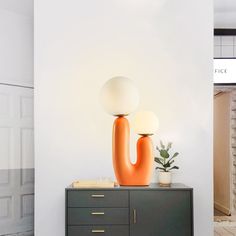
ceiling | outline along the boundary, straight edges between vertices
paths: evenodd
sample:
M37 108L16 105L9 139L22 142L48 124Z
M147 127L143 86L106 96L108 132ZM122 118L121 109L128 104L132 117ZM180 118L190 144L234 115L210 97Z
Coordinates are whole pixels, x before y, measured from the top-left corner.
M236 11L236 1L234 0L214 0L214 8L215 12L225 12L223 13L229 12Z
M217 28L236 28L236 0L214 0L214 27ZM0 0L0 9L4 9L7 10L14 12L18 14L22 14L31 17L33 17L33 1L35 0Z
M214 27L217 28L236 28L236 0L214 0Z
M26 16L33 17L33 1L35 0L0 0L0 9L3 9L14 12L18 14L21 14Z

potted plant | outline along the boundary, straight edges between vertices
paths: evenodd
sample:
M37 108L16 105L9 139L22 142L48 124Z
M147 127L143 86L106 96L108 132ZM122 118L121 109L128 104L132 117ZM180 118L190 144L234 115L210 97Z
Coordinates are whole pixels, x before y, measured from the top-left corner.
M176 158L179 154L180 153L176 152L172 155L171 156L169 152L172 146L172 143L170 142L165 146L161 140L160 142L160 147L156 146L156 148L158 151L160 156L154 158L155 162L157 162L158 166L155 168L160 170L159 173L159 182L160 186L167 187L171 185L171 180L172 178L171 173L170 171L174 169L179 169L179 167L172 164L175 162L174 158Z

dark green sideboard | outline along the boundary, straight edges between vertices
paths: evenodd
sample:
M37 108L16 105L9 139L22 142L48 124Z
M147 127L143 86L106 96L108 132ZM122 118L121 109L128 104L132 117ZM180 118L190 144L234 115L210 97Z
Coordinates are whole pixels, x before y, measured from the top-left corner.
M65 224L66 228L65 233L66 236L92 236L96 235L105 236L193 236L193 189L181 184L174 184L169 188L158 187L158 184L152 184L147 187L120 187L105 189L76 189L70 187L66 188L66 203Z

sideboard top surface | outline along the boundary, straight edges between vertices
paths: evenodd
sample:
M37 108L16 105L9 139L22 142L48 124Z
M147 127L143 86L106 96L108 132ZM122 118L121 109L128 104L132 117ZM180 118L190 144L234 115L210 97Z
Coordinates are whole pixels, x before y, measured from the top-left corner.
M75 188L71 186L71 185L66 188L66 190L102 190L161 190L192 190L192 188L185 185L181 183L172 183L170 187L160 187L158 183L152 183L148 186L119 186L112 188L92 188L88 187L84 188Z

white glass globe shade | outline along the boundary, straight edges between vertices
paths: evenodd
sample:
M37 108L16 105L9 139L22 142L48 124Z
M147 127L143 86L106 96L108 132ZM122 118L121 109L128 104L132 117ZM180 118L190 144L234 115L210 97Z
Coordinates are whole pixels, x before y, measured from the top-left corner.
M133 126L136 133L142 135L150 135L154 134L157 130L159 125L158 119L155 114L151 111L141 111L137 113L134 118Z
M114 77L107 81L103 87L101 91L101 100L102 104L107 112L110 114L117 116L122 115L127 115L133 112L137 107L139 103L139 92L137 88L132 81L133 80L127 79L129 78L118 76L120 77Z

